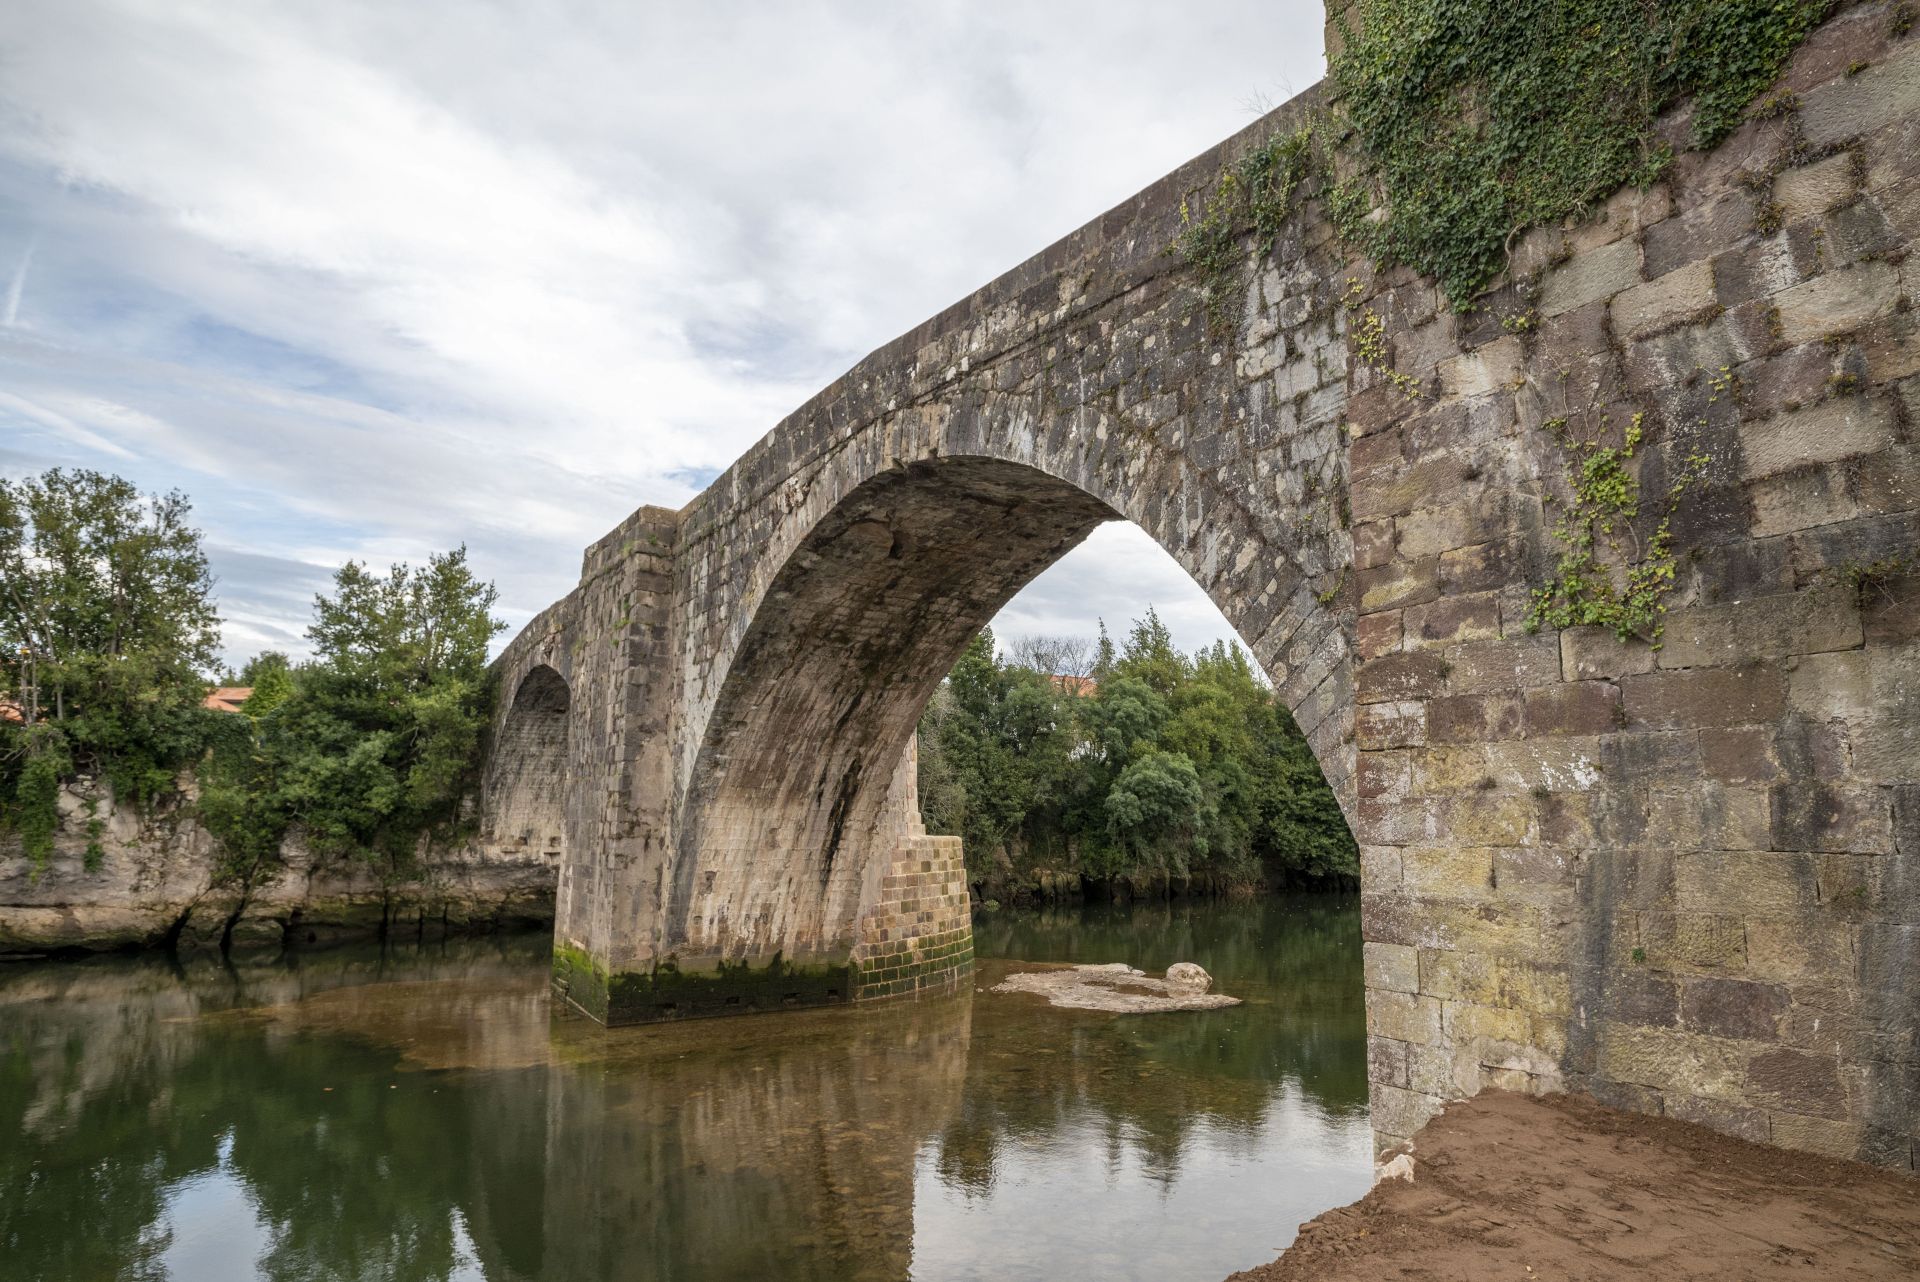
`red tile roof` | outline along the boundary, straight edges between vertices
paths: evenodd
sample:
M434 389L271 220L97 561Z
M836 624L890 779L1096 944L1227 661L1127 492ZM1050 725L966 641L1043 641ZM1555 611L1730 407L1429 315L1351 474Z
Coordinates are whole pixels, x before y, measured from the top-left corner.
M237 713L243 710L242 706L252 694L252 687L216 687L202 701L202 707L212 710Z

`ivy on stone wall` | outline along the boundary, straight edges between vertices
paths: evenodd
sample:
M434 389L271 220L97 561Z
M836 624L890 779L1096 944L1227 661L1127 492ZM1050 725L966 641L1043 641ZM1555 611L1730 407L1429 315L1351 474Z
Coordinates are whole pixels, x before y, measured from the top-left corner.
M1437 281L1454 308L1464 310L1505 268L1508 252L1522 231L1578 215L1622 185L1652 183L1673 163L1675 143L1703 149L1723 139L1831 5L1830 0L1355 0L1337 19L1345 44L1329 62L1335 105L1309 127L1274 134L1223 177L1208 198L1182 208L1183 228L1172 249L1197 272L1210 323L1219 330L1233 321L1243 286L1242 229L1252 228L1267 254L1313 170L1329 217L1343 239L1382 266L1404 264ZM1685 131L1662 130L1662 118L1686 103Z
M1464 310L1501 275L1520 233L1580 216L1623 185L1653 183L1673 164L1676 146L1708 148L1727 136L1833 3L1819 0L1352 0L1334 19L1342 41L1329 62L1333 103L1299 130L1276 132L1225 173L1197 210L1185 203L1174 250L1197 275L1211 330L1230 333L1245 298L1248 230L1267 256L1303 192L1317 193L1339 238L1381 266L1407 265L1437 283L1455 310ZM1658 521L1641 521L1637 458L1644 430L1638 416L1623 430L1582 431L1565 417L1545 424L1566 451L1569 503L1552 531L1562 548L1552 580L1534 594L1530 626L1598 625L1657 645L1675 570L1670 517L1707 462L1696 454L1678 462ZM1364 303L1365 287L1352 279L1343 298L1353 359L1415 399L1419 380L1393 370L1382 317ZM1533 324L1530 312L1504 317L1507 331L1524 334Z
M1237 165L1223 173L1212 194L1195 209L1190 201L1181 205L1182 229L1172 248L1197 272L1210 327L1218 331L1229 328L1237 318L1245 256L1240 245L1241 227L1250 226L1259 240L1261 254L1271 254L1281 229L1296 207L1296 195L1310 174L1314 141L1313 130L1305 128L1289 133L1274 133Z
M1342 235L1383 264L1404 263L1437 280L1454 306L1462 309L1501 272L1517 234L1579 213L1622 185L1652 183L1671 163L1674 151L1655 126L1667 111L1690 100L1689 146L1711 147L1736 125L1749 102L1779 74L1789 54L1830 7L1822 0L1358 0L1340 20L1347 43L1329 66L1359 171L1339 185L1330 209Z

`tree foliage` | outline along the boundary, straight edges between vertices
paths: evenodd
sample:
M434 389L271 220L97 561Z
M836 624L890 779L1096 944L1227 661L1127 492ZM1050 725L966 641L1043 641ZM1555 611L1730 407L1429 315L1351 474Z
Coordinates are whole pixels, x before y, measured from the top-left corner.
M295 689L292 661L284 652L269 650L252 656L234 678L233 684L251 690L243 709L249 717L257 718L265 715L285 702Z
M921 806L931 831L962 835L974 880L1023 879L1043 868L1147 886L1204 878L1216 884L1287 880L1330 881L1357 877L1357 850L1303 736L1237 647L1221 643L1190 656L1178 652L1165 625L1150 611L1117 648L1104 633L1088 648L1016 645L1008 658L998 657L990 630L975 638L931 703L921 723ZM1034 654L1088 653L1090 683L1031 666Z
M45 863L57 823L58 779L78 768L105 774L118 794L145 803L168 789L202 743L208 714L199 707L219 640L211 580L186 498L178 493L145 496L123 479L90 471L54 469L34 478L0 481L0 687L20 718L0 734L0 818L11 819L36 863Z
M312 661L296 665L283 652L262 652L227 679L253 688L241 717L201 706L217 667L219 631L207 561L183 494L143 496L129 481L95 472L54 470L19 481L0 478L0 695L18 711L0 726L0 822L13 829L34 864L45 866L58 830L61 782L79 773L105 777L118 803L146 806L174 792L182 770L198 772L200 816L225 847L227 871L243 881L276 856L294 828L322 852L363 855L403 869L425 836L450 832L473 778L492 697L486 669L488 644L504 625L492 616L496 590L473 576L463 548L381 575L351 562L336 574L333 592L315 600Z
M486 667L488 644L504 625L491 614L498 593L474 577L462 548L431 558L423 569L397 564L383 577L352 561L336 573L333 594L315 598L314 661L291 669L282 656L259 656L246 670L270 683L248 700L246 730L221 745L203 783L202 808L210 827L225 842L235 874L245 876L275 853L294 827L320 852L378 857L395 870L405 870L424 835L451 830L473 777L492 700Z

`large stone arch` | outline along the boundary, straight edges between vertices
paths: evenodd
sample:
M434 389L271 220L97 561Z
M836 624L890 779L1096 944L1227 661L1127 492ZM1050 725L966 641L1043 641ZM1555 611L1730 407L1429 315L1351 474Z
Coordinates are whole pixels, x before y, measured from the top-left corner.
M1539 229L1514 243L1511 275L1470 312L1454 312L1430 282L1348 251L1310 198L1270 242L1244 236L1242 270L1212 290L1168 248L1225 172L1272 136L1312 122L1321 91L1311 91L859 363L781 423L682 511L643 508L587 551L579 587L508 646L502 673L549 661L573 689L573 747L555 981L571 1001L612 1021L725 1010L729 982L746 1006L896 993L965 963L965 915L951 912L952 853L914 829L910 771L891 768L922 683L936 679L962 626L1107 512L1138 522L1220 603L1305 729L1360 842L1373 1116L1382 1144L1408 1138L1441 1104L1487 1085L1573 1090L1772 1142L1911 1166L1920 1140L1920 893L1920 501L1914 425L1920 410L1920 156L1911 134L1920 45L1888 39L1879 9L1854 5L1815 31L1783 77L1779 116L1748 121L1714 152L1682 155L1659 187L1617 192L1580 226ZM1572 494L1556 421L1598 441L1639 414L1642 547L1677 476L1696 473L1670 518L1677 559L1660 648L1594 627L1542 627L1531 606L1562 550L1553 526ZM913 559L913 544L1024 504L1030 517L986 522L978 561ZM867 853L842 863L850 832Z
M803 530L769 582L740 603L746 622L705 722L685 739L698 744L679 803L679 840L665 912L666 947L677 953L841 966L861 943L862 910L881 898L876 884L913 819L902 813L895 773L919 713L966 643L1019 589L1104 521L1124 518L1122 503L1168 530L1187 518L1155 514L1123 480L1102 497L1027 460L957 452L993 446L988 434L944 434L898 439L913 459L867 457L833 479L834 503L818 517L804 507L789 524ZM1234 546L1231 517L1195 523L1208 537L1176 544L1185 553ZM1272 582L1298 573L1278 568L1290 554L1254 536L1252 543ZM1322 720L1335 758L1352 743L1338 717ZM1336 620L1326 620L1324 643L1336 658L1345 651ZM1334 661L1313 683L1351 683L1344 666ZM1243 629L1246 601L1229 594L1222 603ZM1210 499L1202 487L1190 502L1203 515Z

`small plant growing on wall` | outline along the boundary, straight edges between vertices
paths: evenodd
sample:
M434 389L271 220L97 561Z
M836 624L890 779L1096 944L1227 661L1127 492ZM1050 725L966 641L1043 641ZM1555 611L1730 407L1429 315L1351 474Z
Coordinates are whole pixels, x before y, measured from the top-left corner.
M1276 132L1235 166L1223 172L1211 195L1202 200L1181 202L1181 229L1171 250L1196 271L1210 330L1220 334L1231 328L1244 294L1242 276L1247 262L1239 242L1242 227L1250 227L1258 239L1261 254L1271 254L1280 233L1295 208L1296 195L1309 174L1314 131L1304 128L1291 132Z
M1622 641L1637 638L1660 647L1667 599L1675 583L1676 562L1670 524L1683 497L1700 478L1709 460L1697 452L1686 455L1665 494L1659 520L1643 539L1639 529L1643 498L1637 464L1645 443L1645 414L1634 413L1619 433L1619 445L1604 443L1613 430L1600 414L1587 413L1578 424L1568 416L1551 419L1542 426L1561 446L1566 461L1565 480L1569 495L1551 532L1560 549L1552 579L1532 594L1528 630L1586 625L1607 627Z

